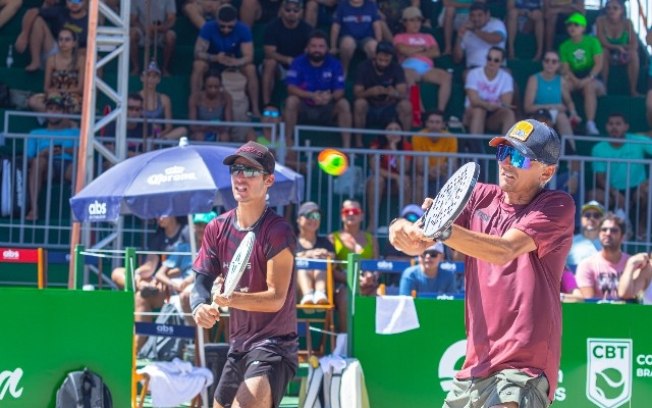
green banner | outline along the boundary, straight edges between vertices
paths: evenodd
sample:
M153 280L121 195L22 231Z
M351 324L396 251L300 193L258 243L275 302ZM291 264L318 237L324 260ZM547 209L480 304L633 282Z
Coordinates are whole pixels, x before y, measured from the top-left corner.
M554 407L564 408L593 407L607 408L628 407L648 407L652 398L652 307L629 304L624 305L604 304L563 304L563 319L562 356L559 381ZM466 343L463 302L458 300L442 301L427 299L415 299L420 328L395 335L380 335L375 333L376 298L356 296L353 321L353 355L361 361L372 407L441 407L455 372L460 369L464 360Z
M115 407L130 407L130 383L132 366L133 318L133 293L110 291L79 291L48 289L42 290L27 288L0 288L0 306L4 313L0 337L0 406L4 408L55 407L56 391L69 371L78 370L87 367L101 376L111 391Z

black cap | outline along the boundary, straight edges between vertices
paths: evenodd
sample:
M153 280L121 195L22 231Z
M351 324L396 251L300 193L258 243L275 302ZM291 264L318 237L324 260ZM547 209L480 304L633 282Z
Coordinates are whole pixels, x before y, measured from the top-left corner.
M228 165L233 165L237 158L241 157L253 163L260 165L265 172L269 174L273 174L275 169L275 158L268 148L256 142L248 142L236 150L234 154L228 156L223 160L223 164Z
M485 13L489 11L488 5L483 1L474 1L469 8L469 11L481 10L481 11L485 12Z
M238 16L238 13L235 7L230 4L224 4L217 10L217 17L219 21L230 22L236 20Z
M63 108L65 107L65 103L64 100L62 96L57 94L53 94L49 96L48 96L45 102L45 107L53 105L56 106Z
M505 136L496 137L490 140L489 145L494 147L504 143L508 144L512 146L525 156L547 164L557 164L559 159L561 143L559 137L555 131L543 123L533 119L526 119L518 122L509 130Z
M387 41L379 41L376 48L376 54L381 53L388 54L394 56L395 54L395 48L393 44L391 42Z

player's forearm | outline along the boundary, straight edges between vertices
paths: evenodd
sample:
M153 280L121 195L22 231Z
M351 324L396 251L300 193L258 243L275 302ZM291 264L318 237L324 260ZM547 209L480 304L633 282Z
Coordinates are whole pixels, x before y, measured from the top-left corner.
M232 308L253 312L266 312L270 313L279 311L283 306L286 299L287 293L279 293L277 290L269 289L262 292L250 293L234 292L228 304Z
M191 292L190 298L191 310L195 310L196 307L202 304L211 304L211 290L214 279L211 278L203 274L195 273L195 283Z
M453 225L452 234L446 242L446 245L468 256L490 263L500 265L504 265L511 261L522 254L537 249L514 242L503 237L494 236L469 230L457 225Z

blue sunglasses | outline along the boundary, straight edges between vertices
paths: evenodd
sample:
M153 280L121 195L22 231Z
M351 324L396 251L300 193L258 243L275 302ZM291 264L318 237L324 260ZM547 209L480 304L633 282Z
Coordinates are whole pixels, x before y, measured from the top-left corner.
M516 168L521 169L530 169L532 162L537 160L535 160L525 156L513 147L505 144L497 146L496 158L499 162L503 162L509 155L511 165Z

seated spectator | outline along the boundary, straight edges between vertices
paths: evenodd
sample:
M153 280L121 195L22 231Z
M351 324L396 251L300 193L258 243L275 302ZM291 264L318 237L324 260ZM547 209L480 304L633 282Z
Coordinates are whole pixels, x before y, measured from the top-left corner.
M73 156L76 152L79 135L79 129L73 126L69 120L56 117L48 117L46 128L32 130L29 136L40 136L40 138L28 138L25 148L25 154L29 161L28 179L29 207L25 217L25 221L37 221L39 217L39 195L48 174L49 160L52 160L53 178L71 182L73 173ZM50 96L45 103L47 114L63 114L65 107L64 99L59 96ZM51 139L63 138L59 141Z
M0 0L0 29L6 25L15 15L22 5L23 0Z
M604 300L611 300L618 299L618 283L630 255L623 252L621 247L627 233L625 220L609 212L603 218L599 227L599 238L602 248L599 252L580 262L577 267L576 276L578 287L585 299L592 298L600 298Z
M178 295L180 310L186 314L184 318L187 325L196 326L195 322L191 315L192 311L190 303L190 296L194 279L194 274L192 270L192 255L171 254L167 258L158 269L155 275L156 282L162 285L166 290L167 294L171 296ZM206 225L218 215L213 211L206 213L201 213L193 215L193 223L196 245L201 246ZM189 242L179 242L173 251L177 252L191 252L191 247Z
M620 142L603 141L598 143L592 148L591 155L595 160L591 161L596 180L596 189L588 194L601 202L609 203L609 208L622 209L627 213L640 209L635 215L638 221L637 234L644 235L646 228L648 197L648 177L645 164L639 163L629 163L625 161L607 163L596 159L610 159L639 160L652 156L652 145L646 136L627 133L629 126L627 119L621 113L611 113L608 118L606 126L607 133L610 138L623 140Z
M270 104L277 77L284 78L294 59L304 53L312 28L305 21L301 20L303 9L303 4L301 0L284 0L279 16L267 25L264 32L264 54L262 77L262 88L263 104Z
M373 58L375 54L377 43L382 40L381 23L377 3L371 0L341 0L334 14L330 34L331 54L335 55L339 54L343 68L344 76L347 77L349 65L356 49L361 49L366 55L368 59Z
M381 41L376 48L376 53L374 57L366 60L358 65L356 79L353 88L353 93L355 97L354 106L354 127L362 129L369 128L385 128L389 121L398 116L402 130L409 130L411 125L412 107L407 97L407 88L404 71L394 58L395 50L393 45L389 42ZM362 145L362 140L358 140L358 145Z
M242 0L240 6L239 12L241 21L251 30L256 22L266 23L278 16L282 1L280 0Z
M411 178L411 156L387 154L375 154L371 153L369 167L370 175L366 183L366 195L368 202L369 223L367 229L375 234L378 203L389 201L389 197L382 198L387 186L389 193L399 193L399 203L404 203L412 200ZM388 133L381 134L370 146L370 150L396 151L400 152L413 150L408 138L392 132L402 132L401 125L395 120L391 120L384 130Z
M411 296L414 292L417 297L420 293L437 294L445 294L450 295L456 292L454 274L451 270L439 268L440 263L444 258L444 246L440 241L425 250L419 257L419 264L411 266L404 270L401 276L399 291L399 295Z
M176 21L176 5L174 0L131 0L130 54L131 68L131 75L136 75L140 72L139 49L147 44L152 44L156 47L163 48L163 57L162 72L164 76L170 76L170 64L176 45L176 34L173 28ZM149 36L148 41L146 41L146 36Z
M378 244L376 239L371 233L363 231L361 227L364 216L361 205L357 200L346 200L342 203L341 212L342 229L329 234L329 239L335 248L335 259L347 262L349 253L358 253L362 259L378 259ZM340 277L344 279L344 285L338 285L335 295L336 307L338 311L338 332L346 332L348 315L347 310L347 292L348 288L345 275ZM360 293L364 295L375 295L378 285L378 273L363 271L360 276L359 281ZM341 279L336 277L337 281L341 283Z
M497 47L491 47L486 56L486 62L484 66L470 70L467 76L465 84L466 96L463 122L467 127L470 134L475 135L493 132L505 134L515 122L515 115L513 103L513 78L507 71L501 68L504 61L505 51ZM478 139L471 139L459 150L479 153L484 150L484 143Z
M434 67L433 59L441 55L439 47L434 37L430 34L421 32L423 17L419 8L415 7L408 7L403 12L403 21L405 32L398 34L393 38L399 60L405 71L407 86L411 87L422 80L439 86L437 104L437 110L445 111L450 97L452 86L452 74L442 69Z
M443 0L443 7L438 19L439 26L443 28L444 40L444 50L442 54L445 55L451 54L453 49L453 30L458 30L462 25L466 24L469 18L469 9L473 1L474 0Z
M627 262L625 269L619 281L618 288L618 294L621 299L640 299L642 304L652 305L652 266L650 262L650 255L647 253L639 253L630 257Z
M141 81L144 88L138 93L143 99L143 117L149 119L163 119L167 121L172 121L172 110L171 99L166 95L157 91L158 86L161 80L161 72L156 63L152 60L141 76ZM174 128L171 122L153 124L154 137L172 140L177 139L188 134L187 129L183 127Z
M404 27L402 19L402 14L405 9L409 7L413 7L420 8L420 0L379 0L377 1L382 22L383 39L387 41L391 41L395 35L403 31Z
M203 76L209 68L221 71L228 70L241 72L246 78L246 86L251 108L252 117L260 118L260 113L258 99L259 95L257 74L253 61L254 54L252 32L248 27L237 19L237 11L231 4L225 4L220 7L217 16L217 20L207 22L201 29L195 44L194 55L195 59L191 76L191 92L197 92L201 90Z
M334 259L334 250L333 245L327 238L318 236L321 217L321 212L319 207L316 203L308 201L299 206L297 222L298 230L297 249L294 257L298 258L319 259L324 260L328 258ZM326 292L326 270L313 270L297 269L297 285L300 290L300 305L323 304L328 304L328 300Z
M325 26L330 26L332 23L332 17L338 5L338 0L306 0L305 5L305 10L304 19L308 25L314 28Z
M646 97L646 112L647 122L650 128L652 128L652 55L650 55L648 62L648 66L647 87L648 91ZM649 28L646 38L646 42L648 46L652 46L652 27Z
M526 114L531 115L541 109L545 109L549 111L551 118L552 127L556 129L560 135L572 136L573 132L571 124L571 121L579 121L575 105L570 95L568 88L565 83L565 79L559 74L560 64L559 56L556 51L549 51L545 53L543 61L543 70L529 77L526 87L524 99L524 110Z
M605 57L602 68L602 76L605 88L607 88L609 77L609 72L610 66L626 65L628 74L630 96L640 96L637 90L637 86L640 66L638 52L638 37L631 21L626 15L624 5L618 0L609 0L605 6L606 14L599 16L596 21L596 32L603 49L606 50Z
M431 197L439 191L439 189L448 178L449 172L455 170L457 166L453 158L449 164L449 159L447 154L440 156L415 156L416 179L415 202L425 197ZM458 151L458 139L452 135L448 137L443 134L447 133L446 127L446 123L443 112L439 111L425 112L423 121L426 127L412 137L413 150L419 152L426 152L456 154ZM424 184L427 178L428 181L426 190Z
M275 125L276 131L275 136L277 140L273 140L273 128L267 126L255 129L250 129L247 136L247 140L256 142L269 148L273 153L274 157L278 157L277 152L280 146L280 140L278 131L279 127ZM280 110L276 105L270 104L264 105L263 116L261 122L264 124L272 124L277 125L282 122L282 115Z
M544 31L543 6L543 0L507 0L507 18L508 40L508 58L512 59L516 57L515 52L515 39L519 31L530 32L534 29L536 44L536 50L533 60L540 60L543 52Z
M127 157L131 157L135 156L143 151L142 143L132 139L141 139L149 137L153 137L153 127L151 123L148 124L146 133L144 130L144 124L142 120L143 108L143 99L141 95L137 93L128 94L127 103L127 119L126 128L127 148ZM117 136L115 120L105 127L101 132L102 136L115 138ZM115 150L115 143L111 142L107 144L111 150ZM106 162L105 168L110 167Z
M493 47L498 47L504 50L507 37L506 27L503 22L495 18L491 17L488 7L485 3L476 1L471 5L469 15L469 20L459 28L455 45L453 57L456 63L460 63L464 58L466 61L466 69L470 69L484 66L486 57L489 51Z
M58 51L47 59L45 71L45 77L44 82L45 86L44 93L35 94L29 98L28 104L31 109L38 112L45 112L45 102L49 96L57 95L62 98L64 105L64 113L72 114L81 112L81 105L83 92L85 65L85 56L78 53L76 33L66 28L59 30L58 41Z
M329 54L326 34L319 30L312 32L306 49L306 53L294 59L287 74L288 97L286 101L284 115L286 126L286 140L289 144L293 140L294 128L297 123L326 126L331 126L336 123L339 128L349 129L352 125L350 104L345 97L344 86L344 78L341 63L336 58ZM351 133L346 129L342 134L342 145L346 148L351 147Z
M229 122L233 121L233 111L231 95L222 88L222 79L220 73L215 71L208 71L204 77L202 91L191 95L189 99L189 104L188 111L190 120L195 120L215 122ZM230 141L228 126L213 126L206 124L190 126L192 140L205 141L217 141L226 142Z
M558 32L558 21L562 21L572 14L576 12L583 14L585 13L584 0L545 0L544 6L545 16L545 50L548 51L555 49L554 41L557 34L565 34L565 31Z
M598 202L593 200L584 204L581 209L581 232L574 236L572 245L566 261L567 266L574 272L578 264L585 259L595 254L603 248L599 239L599 228L600 222L605 213L605 208Z
M560 289L561 296L561 300L565 302L572 302L584 299L577 285L576 279L574 274L570 268L566 265L562 273Z
M185 15L195 27L199 30L206 22L214 20L218 10L221 5L229 1L217 0L186 0L186 1L182 8Z
M64 27L68 28L74 32L78 39L78 45L81 50L85 50L87 41L88 29L88 6L86 0L67 0L64 6L59 5L59 1L45 0L43 6L38 9L30 9L23 17L21 31L15 42L15 50L19 53L23 53L29 47L31 62L24 69L30 73L42 68L41 63L57 51L57 45L55 40L58 36L60 30ZM79 52L84 55L84 51Z
M605 94L605 86L598 78L603 66L603 52L599 40L591 35L584 35L587 22L585 17L579 13L573 13L566 21L566 25L570 38L561 44L559 51L565 83L571 91L581 91L584 98L584 107L586 118L585 130L588 135L599 135L595 122L595 116L597 108L597 97Z

